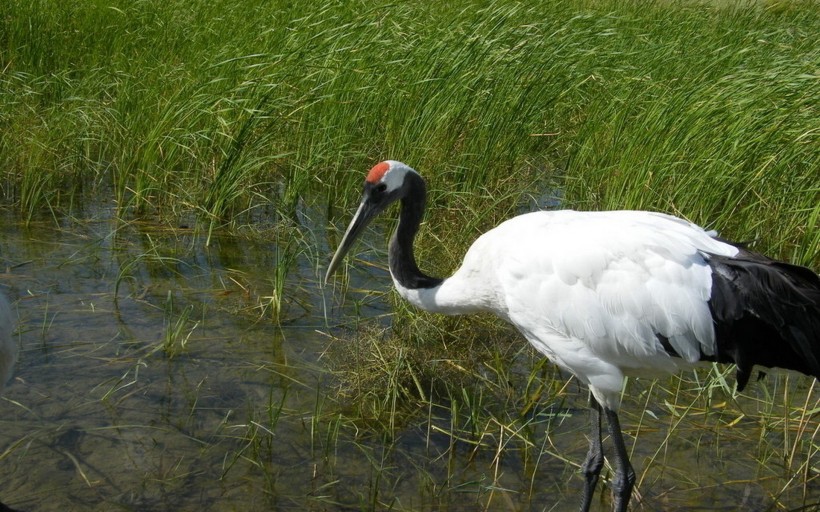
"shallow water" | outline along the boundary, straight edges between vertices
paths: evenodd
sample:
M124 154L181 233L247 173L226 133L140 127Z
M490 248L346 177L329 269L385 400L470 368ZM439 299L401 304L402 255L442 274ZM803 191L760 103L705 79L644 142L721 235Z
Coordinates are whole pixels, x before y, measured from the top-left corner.
M75 510L575 510L582 483L575 470L586 452L586 392L571 384L560 404L544 403L518 431L498 427L479 439L455 440L450 434L450 403L437 399L390 434L349 420L330 396L331 381L323 356L334 334L357 317L374 318L390 312L382 293L389 284L382 267L358 265L347 298L319 286L328 243L319 232L294 263L285 285L287 298L278 325L266 303L276 287L277 236L215 237L207 248L204 238L186 229L168 231L146 223L118 224L100 210L95 221L67 223L59 228L49 221L23 228L5 218L0 236L0 260L8 270L0 275L0 288L11 299L19 321L20 362L0 406L0 500L26 511ZM773 376L737 402L749 415L739 418L716 397L711 412L690 409L682 422L675 413L688 403L666 406L674 397L645 381L630 385L622 416L629 446L637 438L632 459L640 481L638 510L741 510L800 509L820 502L819 397L808 379ZM756 401L768 391L815 412L786 432L761 429ZM783 461L784 446L795 446L791 465ZM641 415L647 394L653 394L648 415ZM523 354L520 363L524 375L531 360ZM605 496L592 509L609 510ZM795 413L776 409L775 419ZM677 427L665 444L670 425Z

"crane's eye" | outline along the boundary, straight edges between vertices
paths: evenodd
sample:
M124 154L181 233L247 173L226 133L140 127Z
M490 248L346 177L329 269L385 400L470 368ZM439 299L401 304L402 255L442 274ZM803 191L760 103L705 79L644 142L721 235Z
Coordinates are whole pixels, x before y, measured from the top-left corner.
M382 183L380 183L375 187L376 192L381 193L385 192L387 187L386 184Z

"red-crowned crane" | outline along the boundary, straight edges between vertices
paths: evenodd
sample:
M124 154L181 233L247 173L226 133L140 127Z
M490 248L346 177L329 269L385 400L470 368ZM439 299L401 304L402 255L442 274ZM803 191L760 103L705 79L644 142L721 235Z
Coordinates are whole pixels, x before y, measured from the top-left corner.
M10 378L17 356L17 346L13 338L14 322L11 309L4 295L0 292L0 394L2 394L6 383ZM0 502L0 512L14 512L14 510Z
M538 351L590 388L591 430L589 450L582 469L585 479L581 510L588 511L603 463L601 440L601 410L606 418L614 447L613 510L626 511L635 479L621 432L617 411L625 376L656 376L686 368L703 361L737 364L737 389L745 388L754 365L792 369L820 379L820 277L810 269L775 261L718 238L694 224L669 215L643 211L578 212L574 211L539 211L514 217L479 237L469 249L460 268L449 279L434 278L419 271L412 246L425 210L426 184L416 171L397 160L375 164L365 179L363 199L327 269L326 282L368 223L394 201L401 201L400 220L389 244L389 269L399 295L423 310L447 314L491 312L514 325Z

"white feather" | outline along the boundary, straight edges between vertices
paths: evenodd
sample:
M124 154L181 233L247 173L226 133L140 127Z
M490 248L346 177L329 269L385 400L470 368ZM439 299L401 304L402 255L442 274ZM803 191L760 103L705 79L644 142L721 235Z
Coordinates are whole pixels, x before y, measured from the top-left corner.
M386 185L386 190L393 191L401 187L405 179L405 175L409 172L415 172L414 170L401 162L389 160L385 163L389 164L389 168L385 173L381 179L380 182Z
M558 211L529 213L509 220L481 236L469 250L459 271L434 289L407 290L395 281L401 295L423 309L454 314L489 310L513 323L539 351L589 385L600 404L616 411L624 375L656 374L698 361L701 352L712 355L716 347L708 302L711 291L711 272L706 262L706 253L734 256L738 249L718 240L698 226L668 215L636 211L590 212ZM662 347L657 335L665 336L680 358L672 357Z

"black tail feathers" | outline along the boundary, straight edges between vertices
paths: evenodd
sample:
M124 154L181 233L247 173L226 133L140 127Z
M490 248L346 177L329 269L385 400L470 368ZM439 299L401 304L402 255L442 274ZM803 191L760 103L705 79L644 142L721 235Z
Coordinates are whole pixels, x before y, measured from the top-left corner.
M792 369L820 379L820 277L810 269L773 260L742 249L736 257L709 255L709 263L712 268L712 292L709 304L715 324L717 347L716 361L737 364L737 390L742 390L748 382L754 365Z

